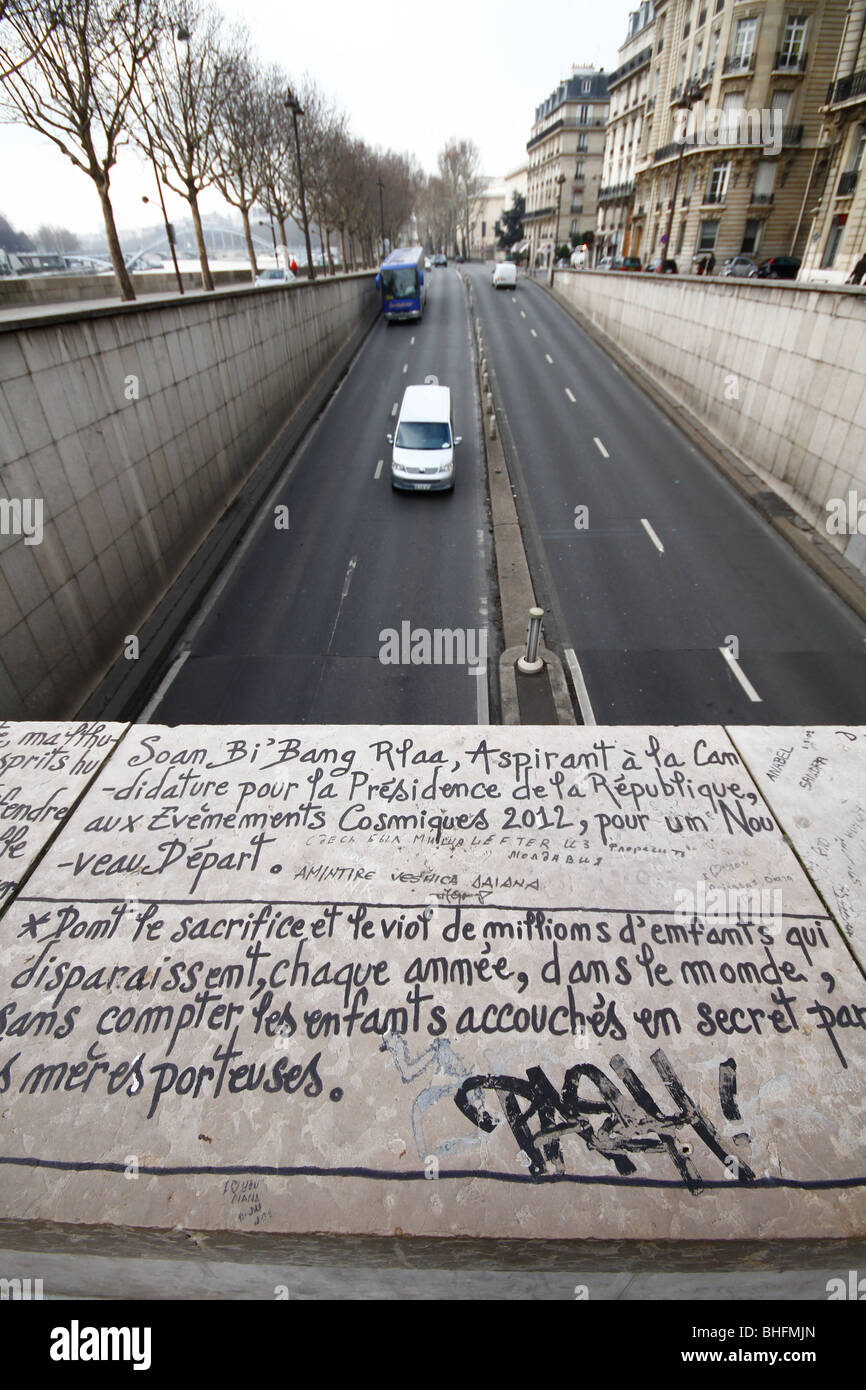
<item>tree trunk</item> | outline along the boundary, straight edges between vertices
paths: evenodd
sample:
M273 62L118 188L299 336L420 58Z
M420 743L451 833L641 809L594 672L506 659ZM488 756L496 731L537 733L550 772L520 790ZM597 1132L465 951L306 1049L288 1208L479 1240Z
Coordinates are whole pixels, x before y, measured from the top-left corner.
M252 270L253 281L257 276L258 272L256 259L249 218L249 208L242 206L241 213L247 250Z
M210 271L195 188L189 185L187 199L190 205L201 268L203 288L207 291L213 291L215 287Z
M330 274L335 276L336 272L330 246L330 240L331 228L326 227L325 230L326 234L327 256Z
M117 231L107 183L96 183L101 204L109 251L121 299L125 301L134 301L136 296L131 277L125 265Z
M322 261L322 266L323 274L327 273L325 269L325 241L323 235L323 230L321 221L317 222L320 241L320 253Z
M347 257L347 248L345 228L341 226L340 229L342 270L346 274L349 270L349 265Z

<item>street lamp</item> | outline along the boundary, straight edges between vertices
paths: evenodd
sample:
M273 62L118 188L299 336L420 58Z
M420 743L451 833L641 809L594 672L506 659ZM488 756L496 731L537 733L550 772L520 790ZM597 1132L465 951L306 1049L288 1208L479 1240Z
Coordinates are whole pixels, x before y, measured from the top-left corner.
M315 280L315 269L313 263L306 207L298 126L298 116L303 114L303 109L290 87L283 107L292 112L296 149L300 200L308 264L308 277L310 281Z
M558 187L557 198L557 211L554 227L549 276L549 284L552 289L554 281L554 269L561 211L561 202L562 188L566 181L566 177L564 173L560 173L554 180Z
M384 183L380 175L377 182L379 192L380 210L380 218L382 249L382 259L384 262L385 256L385 241L384 218L384 210L383 197Z
M688 142L688 119L687 117L678 155L673 193L670 204L666 229L663 240L662 249L659 265L659 273L664 273L665 262L669 254L673 220L681 173L682 163L685 149ZM689 112L696 103L702 99L701 87L693 83L684 92L682 96L675 104L675 110L684 110Z
M160 203L169 246L180 294L184 294L183 282L179 269L175 248L175 238L174 229L168 220L162 189L160 182L148 124L144 111L142 111L142 118L147 139L149 156L152 164Z

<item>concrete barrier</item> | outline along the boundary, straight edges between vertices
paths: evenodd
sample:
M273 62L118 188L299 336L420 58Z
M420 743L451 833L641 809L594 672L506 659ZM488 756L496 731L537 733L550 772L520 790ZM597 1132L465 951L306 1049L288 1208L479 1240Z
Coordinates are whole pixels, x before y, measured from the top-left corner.
M555 290L585 314L698 417L725 445L739 454L859 568L866 570L866 509L858 532L856 507L850 524L849 492L866 502L866 292L796 283L623 274L614 272L556 271ZM844 524L833 523L839 509L830 503L844 504Z
M317 1265L367 1257L370 1263L525 1269L800 1268L864 1255L864 1066L866 1059L866 998L862 968L866 895L856 868L866 855L866 730L713 728L430 729L137 726L125 733L0 919L0 1085L4 1115L0 1176L0 1247L101 1255L182 1252ZM34 803L23 768L21 805Z
M0 277L0 309L41 305L117 297L116 280L111 272L100 274L58 274L17 277ZM132 280L136 294L159 293L173 294L177 291L177 282L173 271L146 271L133 273ZM216 288L251 283L252 278L250 270L225 270L214 264L210 270ZM201 270L182 270L184 290L201 288L202 280Z
M10 717L69 717L119 656L136 654L126 646L249 477L263 453L312 392L326 390L325 370L369 328L378 306L372 274L359 274L281 288L239 290L183 300L176 297L113 308L75 308L11 328L0 322L0 437L3 446L0 551L0 710Z

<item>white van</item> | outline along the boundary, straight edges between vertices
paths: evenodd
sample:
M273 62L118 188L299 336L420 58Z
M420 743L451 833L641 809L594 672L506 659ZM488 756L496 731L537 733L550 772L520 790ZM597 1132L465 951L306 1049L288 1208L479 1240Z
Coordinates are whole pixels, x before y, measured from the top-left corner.
M437 385L409 385L404 392L395 433L386 436L392 447L391 481L394 488L409 490L439 490L452 489L454 485L454 449L462 440L454 436L450 388Z
M492 273L492 284L494 288L516 288L517 282L517 267L514 261L504 261L496 264Z

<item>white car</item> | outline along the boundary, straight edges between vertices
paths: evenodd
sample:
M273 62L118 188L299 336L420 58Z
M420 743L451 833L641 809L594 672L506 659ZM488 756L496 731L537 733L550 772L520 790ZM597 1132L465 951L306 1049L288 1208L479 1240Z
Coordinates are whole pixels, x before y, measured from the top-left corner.
M492 273L491 281L494 288L516 288L517 282L517 267L514 261L504 261L497 264Z
M255 286L268 286L273 287L281 284L283 285L296 282L296 277L290 269L283 267L265 269L259 272L255 281Z
M392 447L391 481L393 488L407 490L451 490L454 486L454 451L462 438L454 435L450 389L439 385L409 385L404 391L395 434L385 436Z

